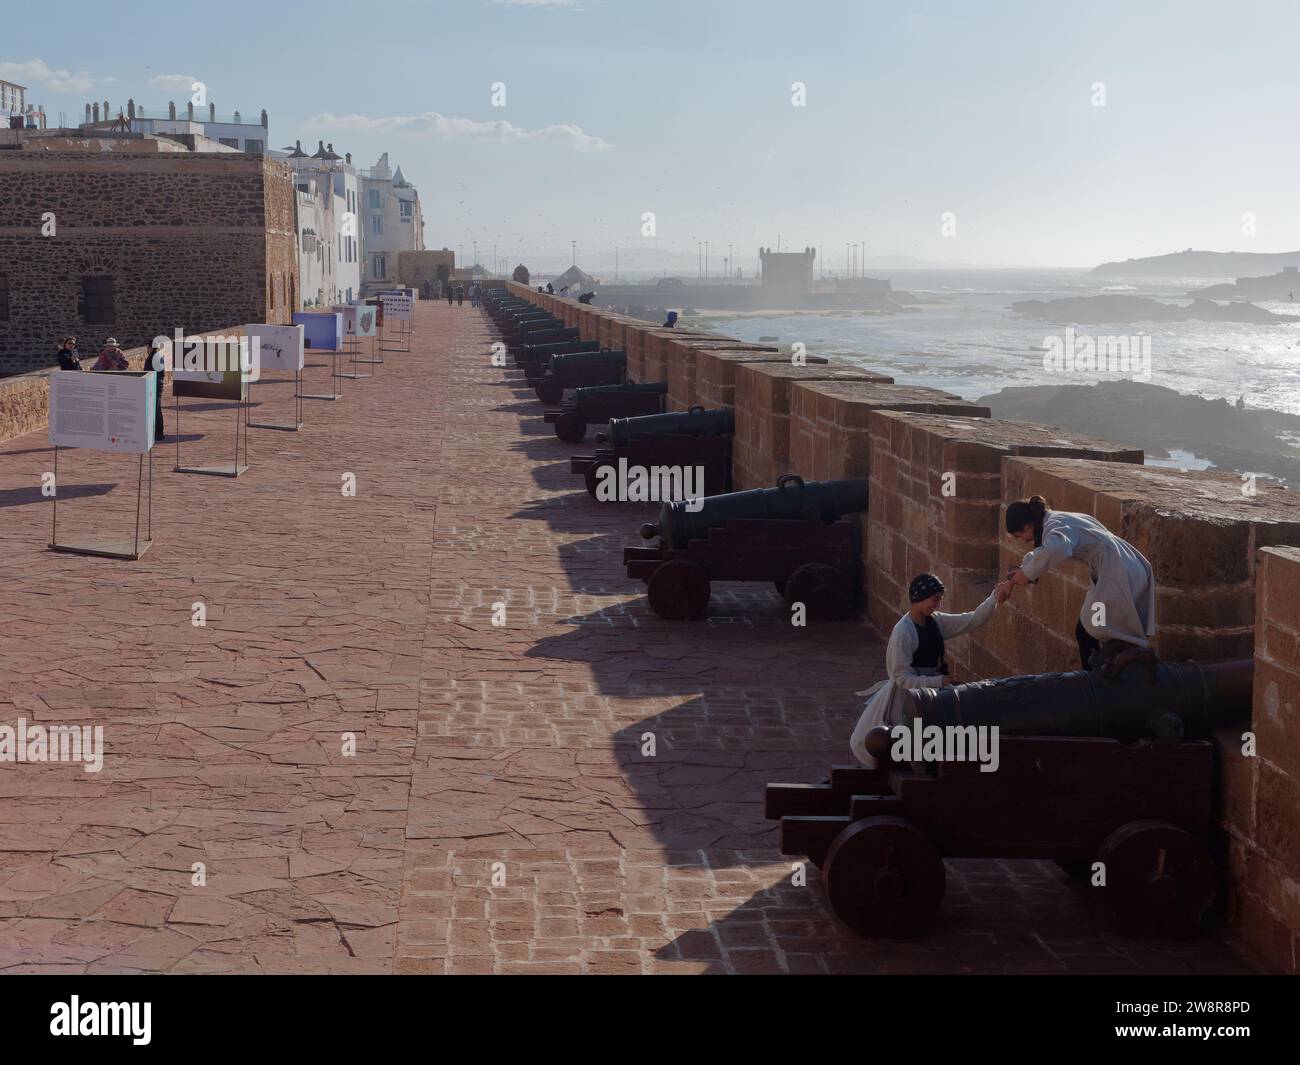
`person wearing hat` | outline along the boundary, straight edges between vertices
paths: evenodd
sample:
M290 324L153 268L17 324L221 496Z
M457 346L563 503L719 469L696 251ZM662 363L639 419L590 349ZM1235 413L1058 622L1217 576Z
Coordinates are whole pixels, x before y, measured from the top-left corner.
M100 352L93 369L97 371L123 371L129 369L129 362L120 349L118 339L111 337L105 341L105 346Z
M887 677L865 693L869 700L852 734L850 745L854 757L867 767L874 767L875 761L864 746L870 729L880 725L891 726L901 723L903 716L903 690L911 688L933 688L945 686L949 671L945 658L945 641L979 628L989 620L998 604L1010 597L1012 585L1009 581L999 583L984 602L972 611L958 615L939 612L945 590L944 584L933 573L921 573L909 585L909 608L892 630L886 652Z
M61 370L79 371L83 370L77 350L77 338L73 336L66 336L62 341L57 354L58 363Z

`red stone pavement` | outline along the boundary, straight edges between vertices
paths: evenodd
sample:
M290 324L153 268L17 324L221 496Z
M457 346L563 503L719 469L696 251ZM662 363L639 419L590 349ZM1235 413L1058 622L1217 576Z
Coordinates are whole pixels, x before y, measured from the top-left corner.
M867 942L845 934L830 915L814 868L807 887L794 887L761 804L767 780L814 780L845 757L859 690L882 675L882 647L858 625L794 629L773 590L741 584L719 593L707 622L669 624L655 618L619 563L650 507L598 507L568 472L569 447L556 441L518 375L489 366L489 324L475 309L419 303L411 353L390 353L373 379L344 382L341 402L306 401L306 428L298 434L251 430L249 472L237 480L176 474L172 446L154 452L154 548L134 564L48 552L50 503L39 490L52 456L41 433L1 445L0 722L103 724L108 754L98 775L71 764L0 764L0 971L137 972L1245 972L1245 965L1213 935L1183 944L1136 944L1103 931L1082 889L1047 862L950 862L948 894L933 934L911 942ZM61 455L60 537L118 534L134 521L135 458L72 450ZM201 408L185 415L184 462L230 461L231 413ZM254 390L267 418L287 417L290 386L265 381ZM323 391L325 369L311 365L307 391ZM339 491L346 472L356 474L355 498ZM643 734L655 734L655 757L642 756ZM206 626L190 624L197 602L206 605ZM493 626L493 603L505 603L505 625ZM356 755L343 754L345 733L356 735Z

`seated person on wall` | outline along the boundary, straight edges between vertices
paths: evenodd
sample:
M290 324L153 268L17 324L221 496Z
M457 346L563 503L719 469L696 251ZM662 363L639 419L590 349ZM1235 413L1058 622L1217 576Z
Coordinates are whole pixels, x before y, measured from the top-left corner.
M946 588L934 574L924 573L914 578L909 587L909 608L892 630L886 653L887 678L868 690L869 701L852 734L850 745L855 758L867 767L874 767L876 761L866 750L866 738L872 728L882 725L891 727L902 722L903 694L904 689L944 687L947 683L949 671L945 658L945 641L979 628L990 619L997 605L1010 597L1012 585L1009 581L998 584L985 601L972 611L960 614L949 614L938 611Z
M1011 537L1035 546L1007 576L1012 585L1029 585L1058 563L1071 558L1088 563L1092 583L1084 599L1075 633L1083 668L1115 672L1136 655L1151 657L1149 637L1155 634L1155 580L1150 562L1130 544L1114 534L1089 514L1051 511L1044 497L1036 495L1029 500L1012 502L1006 510L1006 528Z

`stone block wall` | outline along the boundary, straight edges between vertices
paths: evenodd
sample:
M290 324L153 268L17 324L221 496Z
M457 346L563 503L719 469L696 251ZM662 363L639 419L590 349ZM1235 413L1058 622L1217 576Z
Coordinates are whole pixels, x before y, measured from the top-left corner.
M60 336L77 334L85 350L96 350L110 334L126 346L139 346L178 327L189 333L214 330L231 321L288 322L299 298L292 180L288 166L275 160L241 155L63 152L0 152L0 263L9 285L8 319L0 318L0 372L22 372L52 365ZM113 278L112 321L87 321L81 279L101 276ZM40 234L42 213L54 212L57 227L53 236Z
M735 370L738 363L756 362L790 364L791 356L772 346L747 345L728 349L708 349L700 351L696 357L695 390L698 404L709 408L735 405ZM808 356L807 363L814 365L824 365L829 361L825 358Z
M1292 974L1300 973L1300 734L1300 548L1272 547L1259 550L1257 558L1253 713L1249 731L1255 743L1253 754L1247 755L1242 728L1222 729L1215 736L1221 802L1217 833L1229 922L1269 968Z
M819 365L792 366L788 360L782 363L738 362L735 367L736 434L733 446L733 482L737 490L774 485L777 476L789 472L800 473L791 460L790 449L791 392L795 383L820 380L865 383L888 383L889 377L835 360Z
M917 573L934 572L946 585L944 609L950 612L970 611L985 599L1004 572L999 568L1003 505L1001 462L1007 456L1064 456L1141 464L1143 451L1052 427L987 418L875 410L869 414L871 507L867 519L865 600L868 622L885 639L907 606L907 586ZM946 654L958 682L1000 675L982 647L965 638L951 642Z

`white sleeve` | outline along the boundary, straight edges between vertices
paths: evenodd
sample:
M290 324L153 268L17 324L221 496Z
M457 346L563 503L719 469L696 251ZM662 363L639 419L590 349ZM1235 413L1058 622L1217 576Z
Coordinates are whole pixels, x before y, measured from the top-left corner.
M916 688L935 687L940 679L934 676L923 676L914 670L911 663L920 641L915 624L906 616L893 630L887 647L886 658L886 667L890 679L895 686L901 688Z
M945 640L967 633L984 625L991 617L997 605L995 589L975 610L960 614L945 614L936 612L934 616Z
M1076 542L1068 529L1058 524L1044 535L1043 544L1025 555L1021 561L1020 568L1031 581L1037 580L1050 568L1072 556L1076 546Z

